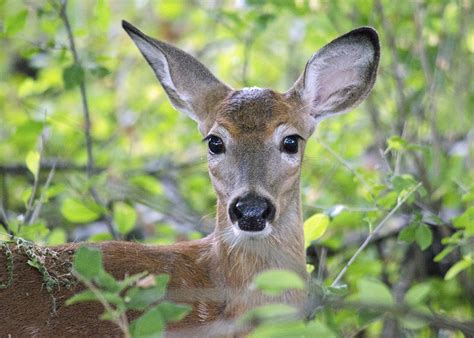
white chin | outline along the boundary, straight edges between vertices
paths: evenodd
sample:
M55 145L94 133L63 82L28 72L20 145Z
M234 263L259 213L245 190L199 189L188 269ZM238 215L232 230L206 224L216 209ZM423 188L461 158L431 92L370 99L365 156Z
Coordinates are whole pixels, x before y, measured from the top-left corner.
M272 226L267 222L265 227L263 230L259 231L245 231L240 229L237 224L233 224L232 227L234 233L236 237L251 239L255 239L255 240L264 238L268 236L272 231Z

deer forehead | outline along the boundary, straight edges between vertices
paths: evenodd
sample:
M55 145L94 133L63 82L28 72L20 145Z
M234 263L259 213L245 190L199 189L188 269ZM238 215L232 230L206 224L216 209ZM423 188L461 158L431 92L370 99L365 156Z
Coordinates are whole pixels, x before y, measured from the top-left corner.
M253 87L231 92L222 102L218 107L215 119L216 124L225 128L232 138L237 139L241 139L252 134L259 138L268 139L280 125L291 125L298 129L298 124L302 124L297 118L291 102L287 101L284 95L275 92L269 89L265 89Z

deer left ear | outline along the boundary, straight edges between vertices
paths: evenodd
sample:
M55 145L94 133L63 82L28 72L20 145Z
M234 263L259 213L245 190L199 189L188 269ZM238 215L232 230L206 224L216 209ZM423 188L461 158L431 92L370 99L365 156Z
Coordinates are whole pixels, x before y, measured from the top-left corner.
M356 106L369 94L375 82L379 60L380 50L378 36L375 30L369 27L361 27L346 34L334 40L314 54L308 62L303 73L287 94L298 98L302 107L301 111L306 111L317 121L332 115L343 113Z
M126 21L122 21L122 26L132 39L151 67L167 94L171 102L176 109L185 113L195 120L200 123L204 122L207 118L209 114L227 95L232 90L216 78L205 66L192 56L185 52L164 42L151 38Z

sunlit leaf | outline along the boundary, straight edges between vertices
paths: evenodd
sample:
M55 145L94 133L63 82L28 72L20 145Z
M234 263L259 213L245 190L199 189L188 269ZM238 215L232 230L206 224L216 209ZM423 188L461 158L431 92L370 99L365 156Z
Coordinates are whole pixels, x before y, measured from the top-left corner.
M325 214L319 213L313 215L307 219L304 223L305 247L307 247L314 241L322 237L326 230L330 222L329 217Z
M424 224L420 224L420 225L416 227L415 234L415 239L420 248L423 250L427 249L431 244L433 239L432 231L431 230L428 226Z
M89 203L87 205L84 203L76 199L68 198L63 201L61 208L61 213L68 221L76 223L85 223L93 221L100 217L99 208Z
M304 289L305 284L301 277L294 272L285 270L268 270L261 273L255 278L254 283L255 287L267 294L276 295L290 289Z
M15 34L22 30L25 26L27 20L28 12L26 9L22 9L14 15L10 16L7 17L5 24L5 32L10 36Z
M248 311L242 316L241 320L245 322L246 321L252 321L256 319L260 321L271 320L279 318L290 318L298 313L298 311L295 307L285 304L276 303L274 304L268 304L256 307Z
M135 209L127 204L122 202L115 202L114 205L114 213L113 218L118 230L122 234L126 234L131 231L134 227L136 222L137 216Z
M470 267L474 264L474 260L471 258L467 256L466 256L461 260L459 261L450 268L447 272L444 278L445 280L449 280L453 278L457 275L462 271L465 270Z
M429 295L431 291L431 285L428 283L420 283L422 284L417 284L411 287L407 292L405 296L405 302L410 305L414 306L422 303L426 300Z
M27 154L26 161L26 165L35 178L37 178L40 166L40 159L41 157L39 152L37 151L31 151Z

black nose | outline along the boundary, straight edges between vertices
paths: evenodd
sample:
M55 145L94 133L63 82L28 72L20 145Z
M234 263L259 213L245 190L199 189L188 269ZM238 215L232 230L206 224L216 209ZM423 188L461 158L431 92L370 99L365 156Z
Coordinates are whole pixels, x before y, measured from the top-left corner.
M269 200L255 194L248 194L243 197L238 198L230 205L229 212L230 217L233 222L237 222L240 229L246 231L262 231L265 227L267 221L271 221L275 214L275 208Z

